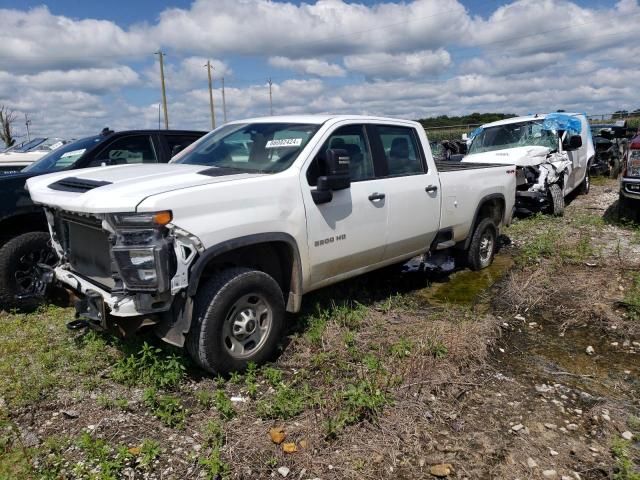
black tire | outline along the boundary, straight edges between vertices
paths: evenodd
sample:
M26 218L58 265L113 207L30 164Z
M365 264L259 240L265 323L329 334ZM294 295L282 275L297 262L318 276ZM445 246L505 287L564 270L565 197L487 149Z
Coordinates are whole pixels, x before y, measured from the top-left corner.
M618 202L618 218L621 220L625 219L632 221L637 221L637 207L638 205L636 201L632 200L620 195Z
M474 231L467 253L467 264L470 269L476 271L490 266L493 261L496 249L497 241L497 229L492 219L486 218L478 223Z
M19 298L20 295L34 294L39 288L38 282L43 271L37 264L46 264L52 266L57 262L57 255L51 246L49 234L44 232L28 232L13 238L0 248L0 307L6 309L33 310L45 301L43 296L35 297Z
M583 180L580 185L579 189L579 193L583 195L585 195L589 193L590 189L590 173L589 168L587 168L584 179Z
M250 362L261 364L271 359L276 352L284 322L285 308L282 290L274 279L266 273L248 268L233 267L219 272L202 286L196 295L191 327L186 339L187 351L200 367L212 373L225 374L234 371L243 371ZM258 343L251 347L253 334L247 335L248 341L240 347L234 341L239 343L246 340L238 337L244 335L242 328L258 334L257 330L262 322L270 322L268 332L264 332ZM256 310L266 307L269 312L261 314L254 320L255 324L251 324L251 309L250 305L255 305L253 315L256 316ZM237 347L243 349L233 354L231 350ZM242 310L242 303L247 303L247 308ZM245 345L249 345L248 351L244 351ZM234 334L232 329L237 329L238 334ZM244 321L244 326L239 324Z
M561 188L559 184L553 184L549 186L548 196L549 195L550 208L552 216L563 216L565 207L565 202L563 193Z

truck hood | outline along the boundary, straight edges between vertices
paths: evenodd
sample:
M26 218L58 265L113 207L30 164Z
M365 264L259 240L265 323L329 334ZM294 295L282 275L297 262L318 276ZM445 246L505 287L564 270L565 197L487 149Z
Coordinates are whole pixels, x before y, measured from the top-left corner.
M75 212L94 213L133 212L142 201L150 196L175 190L215 183L224 182L260 176L265 174L237 173L221 169L219 173L205 174L200 172L211 170L209 166L176 164L141 164L94 168L60 172L30 178L27 182L27 187L32 199L36 203ZM99 182L109 182L100 186L89 187L86 191L68 191L49 188L53 184L68 177L78 181Z
M545 162L547 157L551 150L547 147L539 146L524 146L512 148L472 154L465 156L462 161L466 163L496 163L508 165L525 166L533 166L541 164Z

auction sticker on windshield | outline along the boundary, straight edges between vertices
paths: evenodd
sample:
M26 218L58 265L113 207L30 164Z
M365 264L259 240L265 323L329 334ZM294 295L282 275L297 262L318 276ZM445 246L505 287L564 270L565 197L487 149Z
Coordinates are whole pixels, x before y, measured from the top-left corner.
M302 138L293 138L289 139L283 139L271 140L266 143L265 148L271 148L294 147L299 147L302 142Z

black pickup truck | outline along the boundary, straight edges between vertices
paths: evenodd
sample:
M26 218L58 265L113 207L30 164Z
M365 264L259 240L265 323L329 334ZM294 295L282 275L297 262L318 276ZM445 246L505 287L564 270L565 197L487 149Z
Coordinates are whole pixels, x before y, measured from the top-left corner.
M143 163L166 163L177 153L204 135L207 132L178 130L135 130L115 132L105 128L100 134L80 139L58 148L16 174L0 176L0 308L32 309L40 302L44 289L41 279L44 268L56 262L55 253L51 248L47 224L43 210L32 202L25 188L26 180L31 177L63 170L115 165Z

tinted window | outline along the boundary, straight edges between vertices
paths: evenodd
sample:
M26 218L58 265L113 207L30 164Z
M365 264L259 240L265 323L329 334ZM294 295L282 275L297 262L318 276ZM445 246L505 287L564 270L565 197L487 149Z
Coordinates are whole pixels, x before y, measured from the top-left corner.
M323 158L325 151L330 148L346 150L350 158L350 173L351 181L356 181L370 179L374 177L374 170L370 151L364 129L363 125L350 125L341 127L334 131L323 145L319 153L307 170L307 178L309 185L316 186L318 176L325 175L326 171Z
M157 159L150 135L134 135L120 138L114 141L98 154L92 162L90 166L100 166L101 164L112 165L137 164L144 163L156 163Z
M194 135L166 135L165 138L167 143L170 156L172 156L183 150L188 146L200 138L200 136Z
M424 173L424 169L418 147L415 133L413 128L403 127L378 125L377 130L384 150L390 176Z
M73 166L76 161L87 151L102 141L104 137L100 136L94 136L75 141L58 148L27 167L23 171L39 172L54 171Z

